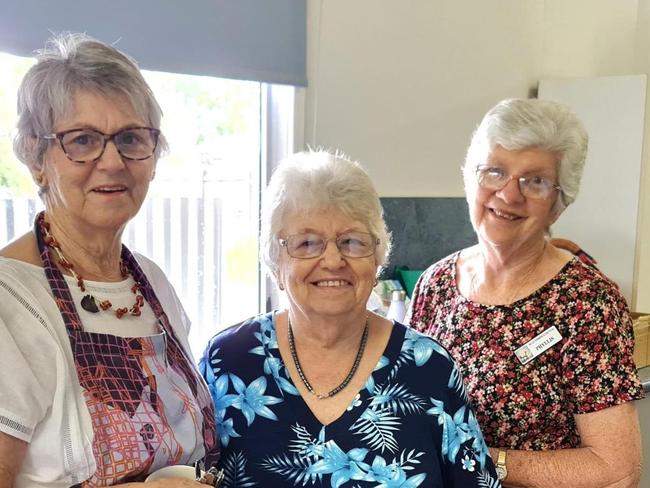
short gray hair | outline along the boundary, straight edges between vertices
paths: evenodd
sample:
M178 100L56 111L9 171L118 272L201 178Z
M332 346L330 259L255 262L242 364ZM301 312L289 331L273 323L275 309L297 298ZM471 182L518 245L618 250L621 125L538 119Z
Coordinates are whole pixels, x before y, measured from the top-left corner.
M310 151L295 154L280 162L271 179L264 195L260 244L263 261L273 276L278 269L280 252L279 233L291 215L330 210L340 211L345 215L366 225L368 229L379 241L375 255L379 271L387 262L391 246L391 236L387 229L383 216L383 211L378 194L369 176L359 163L350 160L342 154L323 151Z
M153 128L160 129L162 111L134 60L112 47L83 34L63 33L51 38L43 49L37 52L37 63L29 69L19 86L17 109L18 116L17 131L14 141L14 151L19 160L32 169L40 169L49 141L39 138L53 132L55 123L71 112L75 93L80 89L106 96L118 96L131 103L137 113ZM166 140L161 134L155 157L167 148Z
M554 210L558 214L574 201L578 193L587 153L588 143L588 135L582 123L577 116L569 107L553 101L534 99L505 99L489 110L474 133L467 153L463 170L466 183L473 177L476 167L484 163L489 155L497 145L509 150L518 150L535 147L559 154L558 167L559 185L562 189Z

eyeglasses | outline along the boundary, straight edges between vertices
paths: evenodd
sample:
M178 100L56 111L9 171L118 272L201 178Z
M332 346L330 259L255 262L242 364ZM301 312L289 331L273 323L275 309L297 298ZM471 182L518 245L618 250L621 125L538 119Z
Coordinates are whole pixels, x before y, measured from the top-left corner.
M489 190L498 191L504 188L511 179L516 179L519 185L519 189L522 195L527 198L542 200L548 199L552 195L554 191L560 191L563 189L544 176L534 175L517 177L509 174L503 169L498 167L484 166L477 166L476 173L479 185L484 188Z
M72 129L43 136L43 139L51 140L58 139L64 152L69 159L75 162L84 163L98 160L103 154L109 141L113 142L119 154L125 159L138 161L147 159L154 154L160 133L158 129L146 127L131 127L109 135L93 129L87 128Z
M319 257L325 252L328 242L333 239L327 239L317 234L311 233L295 234L279 240L280 245L286 248L289 256L299 259L307 259ZM336 237L335 242L338 249L341 255L350 258L361 258L373 255L380 240L368 233L358 232L346 232Z

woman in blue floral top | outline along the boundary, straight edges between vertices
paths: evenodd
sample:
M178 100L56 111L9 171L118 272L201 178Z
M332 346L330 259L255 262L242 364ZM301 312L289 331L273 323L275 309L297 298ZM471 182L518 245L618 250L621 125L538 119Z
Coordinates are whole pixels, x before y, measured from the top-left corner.
M298 154L280 164L272 178L264 201L269 202L263 214L262 245L265 263L289 302L288 310L259 315L220 333L211 340L199 364L215 402L221 449L220 467L225 471L224 487L500 487L488 450L465 394L461 376L446 350L433 339L365 310L379 267L384 264L390 249L390 237L386 229L378 196L366 172L355 162L324 152Z

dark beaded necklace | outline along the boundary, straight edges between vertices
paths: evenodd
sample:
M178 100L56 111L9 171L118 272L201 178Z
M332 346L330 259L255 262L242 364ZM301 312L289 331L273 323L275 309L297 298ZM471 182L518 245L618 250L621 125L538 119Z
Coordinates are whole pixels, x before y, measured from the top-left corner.
M86 292L85 283L82 276L77 272L62 252L58 242L50 233L50 227L49 223L45 222L43 214L41 215L38 222L40 230L43 235L45 244L50 248L54 250L58 257L58 264L63 268L71 273L76 280L77 285L82 292ZM136 282L132 287L131 290L135 297L135 302L131 308L123 307L115 309L115 316L120 320L124 315L129 314L136 317L141 315L141 309L144 304L144 298L139 291L140 285ZM93 313L97 313L100 311L106 311L112 308L112 303L108 300L98 300L91 294L87 294L82 298L81 303L82 308L87 311ZM120 270L123 278L127 278L130 274L122 260L120 260Z
M303 371L297 354L291 322L287 314L288 330L288 342L291 355L298 374L302 382L309 392L319 399L327 399L337 394L347 386L355 374L360 364L367 342L369 330L368 320L366 319L365 325L360 344L358 349L357 354L351 369L345 379L339 385L323 395L316 392L306 377Z

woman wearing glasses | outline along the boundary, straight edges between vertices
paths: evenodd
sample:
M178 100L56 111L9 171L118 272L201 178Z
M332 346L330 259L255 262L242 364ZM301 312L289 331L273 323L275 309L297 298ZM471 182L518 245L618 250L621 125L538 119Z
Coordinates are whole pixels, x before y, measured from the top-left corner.
M134 62L113 48L81 35L65 35L52 40L23 79L18 95L18 132L15 142L16 155L30 168L46 210L37 216L33 230L0 251L0 487L102 486L143 480L149 472L170 464L188 464L209 454L216 445L213 407L207 387L193 364L187 342L188 320L170 284L156 264L121 245L121 236L127 222L136 215L146 195L164 140L160 132L161 109ZM156 481L159 486L191 486L198 482Z
M628 308L616 285L594 267L553 246L547 239L550 226L577 195L587 150L587 135L579 119L566 107L548 100L504 100L488 112L473 136L463 170L471 220L478 238L478 245L458 252L431 266L421 277L415 289L408 319L413 327L438 339L459 363L470 398L505 486L566 487L636 487L640 476L640 438L637 414L633 401L644 396L632 360L633 338Z
M285 290L289 309L260 315L221 332L210 341L200 364L215 402L225 486L408 487L467 487L500 486L472 410L466 403L462 381L447 352L435 341L365 309L379 268L385 263L391 245L379 200L367 174L357 163L325 152L297 154L280 164L274 173L265 196L261 253L280 290Z

